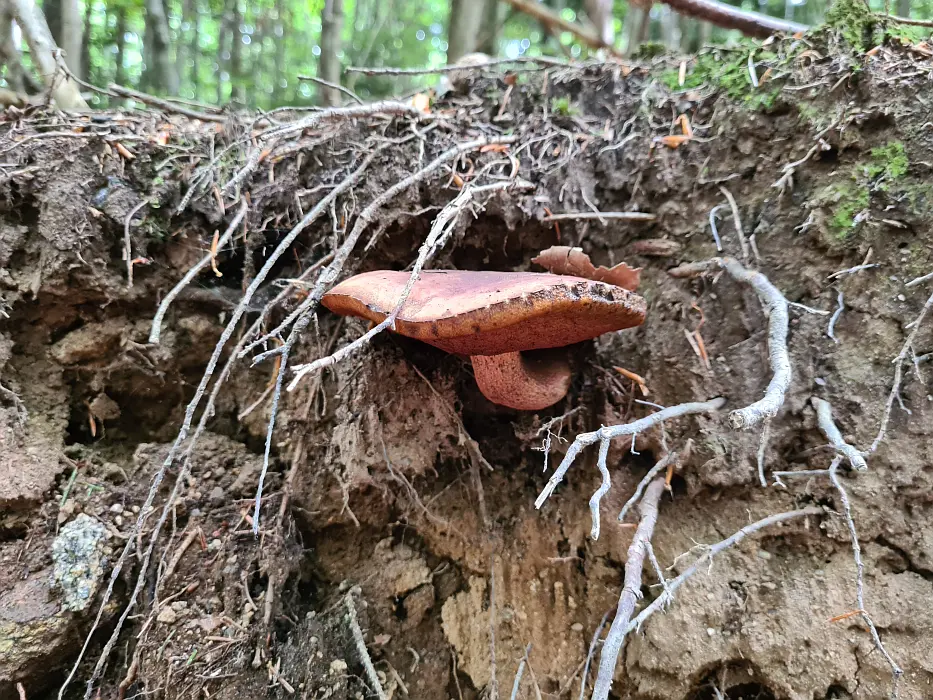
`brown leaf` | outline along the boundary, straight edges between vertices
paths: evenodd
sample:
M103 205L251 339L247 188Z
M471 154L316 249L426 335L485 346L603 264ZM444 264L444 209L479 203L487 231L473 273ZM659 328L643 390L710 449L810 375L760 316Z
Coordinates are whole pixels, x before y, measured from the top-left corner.
M603 266L595 267L588 256L581 248L565 246L553 246L533 258L532 262L541 266L555 274L571 275L615 285L634 292L638 287L641 268L631 268L625 263L620 263L611 268L607 268Z
M630 252L639 255L654 257L670 257L677 254L682 249L682 245L677 241L666 239L641 239L633 243L630 248Z

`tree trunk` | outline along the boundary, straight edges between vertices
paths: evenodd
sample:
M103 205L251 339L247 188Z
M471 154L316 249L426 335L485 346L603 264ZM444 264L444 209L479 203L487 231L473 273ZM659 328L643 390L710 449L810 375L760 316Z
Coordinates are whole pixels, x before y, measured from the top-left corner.
M502 26L501 13L501 5L499 0L485 0L483 13L477 48L478 51L491 56L496 56L498 52L499 39Z
M661 28L662 32L662 42L669 51L676 51L679 47L681 34L679 24L679 17L677 13L665 6L662 10Z
M116 49L114 82L118 85L124 86L126 77L124 64L125 60L125 49L126 43L125 36L127 31L126 14L126 8L122 4L117 6L117 12L115 34L115 45Z
M613 11L613 0L585 0L584 5L587 15L594 26L602 41L609 46L613 45L615 41Z
M480 25L482 21L484 12L484 4L476 0L451 0L448 30L447 64L455 64L462 56L476 51Z
M4 0L0 0L0 67L6 66L6 80L11 90L21 95L25 89L24 73L19 55L13 41L12 24L13 20L12 11Z
M87 105L81 96L77 84L69 78L61 76L61 70L57 64L54 53L57 48L53 40L44 16L33 0L11 0L13 15L21 29L30 49L31 58L46 86L50 88L52 97L61 109L87 109Z
M77 76L87 81L91 82L91 68L90 49L92 41L92 26L91 22L92 10L92 4L91 0L86 0L84 17L83 21L84 27L82 34L82 42L80 63L82 72ZM108 26L109 14L105 6L104 27Z
M230 18L230 78L232 87L231 92L231 100L242 105L245 101L242 71L242 48L243 44L240 28L242 18L240 14L237 0L231 0L229 4L231 13Z
M195 100L201 100L200 67L200 48L201 18L200 5L198 0L193 0L192 32L189 51L191 55L192 66L191 71L192 87Z
M185 86L188 75L188 68L190 44L186 40L187 32L192 31L192 17L194 0L182 0L181 15L181 25L177 36L176 49L176 63L178 75L179 94L181 94Z
M79 7L78 0L61 0L61 38L58 45L64 53L65 64L75 76L81 76L82 25L82 19Z
M343 27L343 0L326 0L322 14L322 24L320 45L321 49L319 64L318 77L332 83L339 84L341 68L339 54L341 47L341 38ZM319 87L319 102L326 106L335 106L340 104L342 94L336 90L323 87Z
M61 46L62 36L62 4L64 0L44 0L41 9L45 16L53 40L57 46Z
M911 0L897 0L896 5L896 15L905 18L909 18L911 13Z
M274 57L273 78L274 82L272 99L275 107L285 103L285 92L287 84L284 70L287 43L286 34L286 28L289 24L286 20L286 3L282 0L276 0L276 20L273 28L275 47Z
M151 28L150 37L151 45L151 54L154 70L151 76L155 79L151 82L157 91L170 95L178 95L178 73L171 57L170 48L170 31L164 5L162 0L145 0L147 30Z

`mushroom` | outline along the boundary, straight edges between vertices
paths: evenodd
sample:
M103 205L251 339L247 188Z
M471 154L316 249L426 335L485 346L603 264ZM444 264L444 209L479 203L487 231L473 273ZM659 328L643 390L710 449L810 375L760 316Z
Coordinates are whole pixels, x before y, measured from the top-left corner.
M570 367L564 353L521 353L564 347L608 333L642 324L647 306L643 298L620 287L579 277L529 272L449 271L423 271L396 319L394 332L427 343L447 352L470 356L479 389L491 402L519 410L541 410L565 397L571 381ZM321 301L333 313L360 317L379 324L393 311L411 275L407 272L377 271L356 275L336 285Z

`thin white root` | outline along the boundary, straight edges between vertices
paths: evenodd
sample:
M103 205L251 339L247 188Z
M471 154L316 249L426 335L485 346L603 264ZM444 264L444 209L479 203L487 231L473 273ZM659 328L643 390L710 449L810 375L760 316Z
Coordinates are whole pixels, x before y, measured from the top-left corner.
M761 301L768 319L768 344L770 365L772 370L772 378L762 399L744 408L733 411L730 415L730 422L735 429L755 427L765 419L774 417L780 410L784 402L785 394L791 383L792 373L787 346L788 324L788 304L782 293L760 272L749 270L733 259L726 257L710 261L724 269L734 280L750 285Z
M151 344L158 344L160 340L162 323L170 305L174 300L194 279L201 271L210 264L217 251L225 247L233 237L248 208L247 199L243 198L241 205L225 232L218 241L216 248L205 256L194 265L179 282L165 297L160 304L154 317L148 341Z
M846 443L832 418L832 408L828 401L814 396L810 400L817 414L818 424L820 429L838 453L846 457L854 471L867 471L867 466L866 460L856 448Z
M857 574L856 583L856 603L858 612L869 630L876 648L882 655L890 667L892 674L892 688L890 698L894 700L898 697L898 684L903 671L890 655L884 646L877 629L865 607L864 592L864 566L861 556L861 550L851 510L849 498L838 476L838 467L842 459L841 455L835 458L829 468L829 476L841 499L845 518L851 539Z
M893 361L895 365L895 375L882 418L878 434L869 449L868 454L874 453L885 438L894 402L899 396L903 373L903 365L907 358L914 353L913 343L927 313L933 305L933 294L930 295L918 316L912 323L912 329L900 351Z
M346 594L345 603L348 610L347 616L354 642L364 668L368 681L379 700L388 700L378 676L366 646L362 631L358 622L356 609L352 596L352 590Z
M636 532L629 548L625 566L624 585L617 608L616 615L611 625L601 652L599 667L592 696L593 700L606 700L610 691L615 669L625 636L624 630L631 619L637 602L641 597L642 572L648 544L651 540L658 515L658 505L665 486L664 478L657 478L649 484L639 508L641 516Z
M591 511L591 537L594 541L598 540L600 532L600 502L603 496L608 492L611 487L611 477L606 463L610 444L610 440L603 440L600 444L599 454L597 461L597 467L601 473L602 479L599 489L594 493L589 502L589 506Z
M662 422L687 415L717 412L725 403L725 399L720 397L706 402L691 402L669 407L643 418L627 424L603 427L596 431L578 434L571 445L562 461L536 500L535 506L538 510L554 491L572 465L582 448L600 441L641 433Z
M622 522L628 513L638 502L647 486L659 473L667 468L670 464L676 460L678 456L676 452L670 452L654 465L642 479L637 486L633 494L630 498L624 505L619 514L618 521Z

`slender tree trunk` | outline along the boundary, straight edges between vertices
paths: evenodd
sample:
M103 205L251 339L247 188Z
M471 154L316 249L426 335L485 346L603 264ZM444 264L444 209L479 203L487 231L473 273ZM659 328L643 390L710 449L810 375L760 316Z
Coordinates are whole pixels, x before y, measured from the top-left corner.
M126 77L124 64L125 60L125 50L126 42L125 38L127 30L126 21L126 8L122 4L117 6L117 10L115 33L115 47L116 49L114 82L118 85L125 86L125 81Z
M242 105L245 101L245 96L242 71L242 35L240 29L242 18L240 14L237 0L231 0L229 6L231 10L230 33L230 76L232 88L231 93L231 100Z
M152 82L157 91L173 96L178 94L178 73L171 57L170 46L170 31L164 5L162 0L145 0L146 12L146 26L148 31L151 26L150 39L152 43L151 55L155 70L151 75L156 79Z
M625 42L625 54L630 56L636 51L643 39L644 28L649 20L648 10L634 3L630 4L626 15L624 28Z
M18 94L24 93L25 87L24 73L19 54L13 42L12 24L13 20L12 10L4 0L0 0L0 67L6 66L6 80L11 90Z
M585 0L584 5L587 15L605 44L610 46L614 44L615 40L613 12L613 0Z
M194 0L182 0L181 15L181 25L178 33L176 45L176 62L178 77L179 93L181 94L186 84L186 80L189 73L188 68L190 44L186 39L188 33L193 31L192 27L194 10L193 11Z
M192 32L189 51L191 55L192 66L191 71L192 87L195 100L201 100L200 65L200 46L201 24L201 10L199 0L193 0Z
M668 50L673 51L679 47L681 34L679 23L679 17L676 12L665 6L662 10L662 19L661 23L662 37L662 43L666 46Z
M482 21L484 12L484 3L477 0L451 0L448 30L447 64L455 64L462 56L476 51L480 25Z
M92 82L91 78L91 54L90 50L92 42L92 21L91 23L93 4L92 0L85 0L84 28L82 39L81 62L82 73L78 76L87 81ZM109 14L105 5L104 10L104 27L108 26Z
M911 13L911 0L897 0L896 5L896 13L899 17L909 18Z
M79 8L78 0L61 0L61 38L59 44L64 53L65 64L74 75L80 77L81 71L82 33L83 23Z
M501 3L497 0L484 0L484 6L479 35L477 50L488 55L493 56L498 54L499 39L502 26L501 15Z
M339 85L341 69L340 60L341 41L343 26L343 0L325 0L324 9L322 13L321 46L318 75L322 79ZM319 102L326 106L335 106L340 104L342 94L336 90L319 87Z
M62 37L62 3L66 0L44 0L42 6L42 10L46 18L51 35L56 45L61 47Z
M273 31L273 36L275 44L273 75L274 82L272 99L275 107L285 103L286 80L285 75L285 62L287 43L286 28L289 24L286 20L286 3L282 0L276 0L276 18Z
M52 97L62 109L86 109L87 105L81 96L77 84L72 80L62 75L56 61L54 53L57 48L53 40L44 16L33 0L11 0L12 13L21 29L30 49L31 57L46 86L50 88Z

